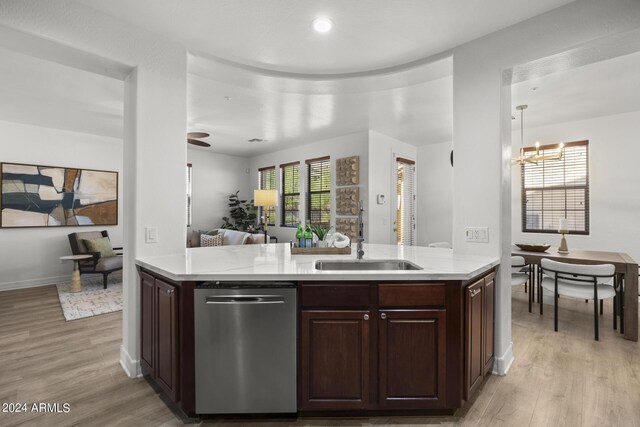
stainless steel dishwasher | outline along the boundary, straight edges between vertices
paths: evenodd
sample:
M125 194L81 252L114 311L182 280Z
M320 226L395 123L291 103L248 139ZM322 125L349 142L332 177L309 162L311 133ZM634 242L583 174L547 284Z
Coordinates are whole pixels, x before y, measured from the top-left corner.
M297 409L296 387L296 309L297 305L295 284L282 282L208 282L197 286L194 292L196 413L201 414L295 413Z

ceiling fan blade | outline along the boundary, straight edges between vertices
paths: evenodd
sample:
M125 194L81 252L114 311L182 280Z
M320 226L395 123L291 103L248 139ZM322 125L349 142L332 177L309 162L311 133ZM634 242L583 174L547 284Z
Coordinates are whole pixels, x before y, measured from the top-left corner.
M203 147L210 147L211 145L209 143L195 139L188 138L187 141L190 144Z
M201 132L189 132L187 135L188 138L205 138L210 136L210 134L209 133Z

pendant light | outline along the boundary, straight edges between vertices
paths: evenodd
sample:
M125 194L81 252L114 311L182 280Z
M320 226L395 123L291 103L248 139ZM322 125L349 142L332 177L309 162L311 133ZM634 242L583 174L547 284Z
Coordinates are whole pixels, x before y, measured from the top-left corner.
M520 111L521 125L521 134L520 154L517 158L512 158L512 164L517 165L521 165L527 163L529 163L537 165L539 161L552 160L562 160L564 153L564 143L559 144L560 151L556 154L544 155L540 155L539 142L536 142L536 149L534 155L525 155L523 136L523 116L524 110L528 108L528 105L525 104L516 106L516 110Z

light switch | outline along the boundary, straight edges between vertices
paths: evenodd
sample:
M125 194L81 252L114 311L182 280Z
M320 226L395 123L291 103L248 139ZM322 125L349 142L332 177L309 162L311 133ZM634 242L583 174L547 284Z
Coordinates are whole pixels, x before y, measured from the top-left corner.
M158 241L158 231L156 227L146 227L145 230L145 242L148 243L157 243Z
M474 243L489 243L489 236L488 227L466 227L465 232L466 241Z

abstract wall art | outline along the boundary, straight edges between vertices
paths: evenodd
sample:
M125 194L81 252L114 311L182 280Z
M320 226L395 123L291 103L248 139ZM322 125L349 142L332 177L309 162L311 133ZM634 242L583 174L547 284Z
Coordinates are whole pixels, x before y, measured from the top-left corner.
M8 163L0 163L1 184L0 213L0 228L32 227L86 226L95 225L118 225L118 172L110 171Z

